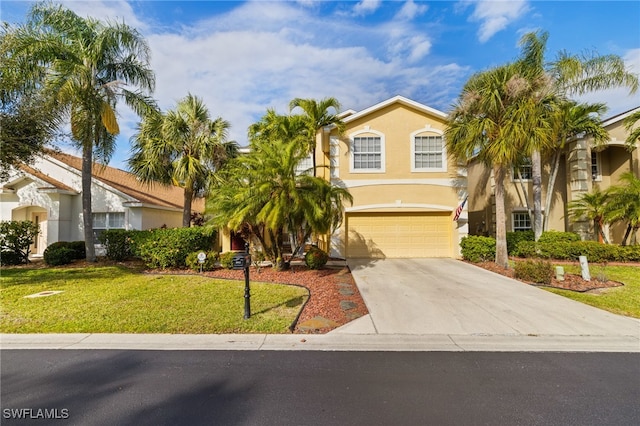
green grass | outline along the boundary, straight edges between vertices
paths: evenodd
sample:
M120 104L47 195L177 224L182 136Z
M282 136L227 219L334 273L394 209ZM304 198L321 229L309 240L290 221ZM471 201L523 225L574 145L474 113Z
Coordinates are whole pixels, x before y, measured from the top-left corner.
M618 314L638 318L640 318L640 268L636 266L608 266L590 265L590 273L592 280L598 278L600 274L604 274L607 279L624 283L624 286L612 288L600 293L580 293L571 291L545 287L545 289L556 294ZM562 265L567 273L580 274L580 267L577 265Z
M0 278L0 333L186 333L190 334L223 333L285 333L295 319L309 295L306 289L294 286L251 282L251 318L244 321L244 282L219 280L193 275L149 275L116 266L83 268L3 269ZM46 297L28 298L24 296L48 290L60 290L64 293Z

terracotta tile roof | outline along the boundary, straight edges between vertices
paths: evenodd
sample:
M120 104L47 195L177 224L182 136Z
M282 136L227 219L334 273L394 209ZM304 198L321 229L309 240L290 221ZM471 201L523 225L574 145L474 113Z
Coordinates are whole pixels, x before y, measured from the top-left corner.
M22 164L18 165L18 167L21 170L43 181L50 185L38 188L41 189L55 189L78 193L76 190L64 184L37 170L36 170L29 166Z
M183 208L184 193L183 189L176 186L166 187L158 184L150 186L141 182L131 173L115 168L94 163L93 168L93 177L107 185L112 187L142 203L163 207L176 208ZM78 157L63 153L50 151L47 154L59 161L79 171L82 169L82 159ZM197 198L192 204L192 211L201 213L204 209L204 198Z

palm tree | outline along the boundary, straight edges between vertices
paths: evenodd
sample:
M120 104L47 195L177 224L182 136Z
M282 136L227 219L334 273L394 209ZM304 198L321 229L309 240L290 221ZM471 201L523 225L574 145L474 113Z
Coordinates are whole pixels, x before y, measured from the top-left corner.
M238 158L228 164L224 171L224 181L212 187L207 203L207 213L214 225L225 226L235 231L244 231L253 235L258 239L266 255L277 268L287 268L289 262L284 260L283 238L284 230L288 229L290 233L301 236L297 242L302 245L311 232L326 233L339 225L339 221L342 216L344 201L351 202L351 197L347 190L333 186L325 180L297 172L298 164L308 155L305 145L279 140L254 140L250 154Z
M303 112L303 116L306 123L306 131L308 150L312 157L313 165L313 176L316 176L316 140L317 132L324 127L333 125L337 127L339 133L343 132L344 124L338 114L341 106L337 99L330 96L319 101L312 99L295 98L290 103L290 110L292 111L296 108L300 108ZM335 113L331 114L329 109L333 109Z
M596 54L582 55L574 55L563 51L558 54L556 61L545 65L544 58L548 36L548 32L532 32L524 35L521 40L522 54L518 63L522 66L521 73L527 76L532 86L536 88L532 93L544 92L561 101L568 96L617 87L628 87L632 94L638 89L638 79L636 75L627 71L624 62L619 56L613 55L600 56ZM542 153L548 148L533 141L531 153L534 206L534 231L536 241L541 234L543 227L541 204L542 167L541 162ZM552 122L559 117L552 112L541 118L541 122ZM557 144L550 147L551 152L558 149ZM548 189L547 200L553 195Z
M594 187L592 192L583 194L577 199L567 204L569 215L573 220L581 220L585 218L593 221L595 234L600 242L608 243L603 227L605 220L605 216L607 213L607 203L609 200L609 194L600 190L599 187Z
M191 206L195 196L205 191L215 171L220 169L226 160L237 151L237 144L226 141L229 123L221 118L211 119L207 108L201 99L189 93L185 98L179 101L175 110L170 110L166 114L152 113L145 116L139 126L138 132L132 137L133 154L129 160L129 168L141 181L151 184L155 183L180 186L184 190L183 227L189 227L191 220Z
M626 143L629 149L635 149L637 143L640 142L640 126L633 127L640 121L640 107L630 115L624 119L624 123L626 130L630 132L626 140Z
M520 69L517 64L509 64L473 75L465 85L449 116L445 138L448 152L459 160L468 161L473 158L477 158L492 169L495 183L496 221L496 263L504 268L508 268L508 260L506 240L506 228L504 182L509 169L517 161L531 139L546 138L546 133L540 126L531 126L538 118L538 106L532 102L533 97L529 96L530 87L524 77L519 74Z
M636 177L632 172L624 172L620 178L621 184L608 188L609 202L605 214L606 219L611 222L623 221L627 221L627 227L623 238L622 245L626 245L629 235L631 235L631 244L636 244L636 235L639 228L640 230L640 178Z
M567 100L559 103L551 118L553 123L553 140L555 144L551 152L551 169L545 197L545 207L543 215L543 231L548 230L548 217L551 207L556 179L559 168L561 155L567 141L580 134L584 134L592 137L596 146L600 146L610 139L609 134L602 126L600 118L607 108L604 104L592 104L578 103L575 101Z
M144 93L153 91L155 82L154 75L148 65L149 46L139 32L123 23L107 23L89 18L82 18L62 6L38 3L31 10L26 24L10 30L10 51L13 58L30 65L24 68L35 72L23 75L25 80L32 80L28 85L42 88L42 93L55 100L70 118L72 140L82 151L82 198L83 222L87 261L95 261L94 237L92 227L91 180L94 155L100 161L107 163L115 148L115 138L119 131L116 110L117 101L121 99L140 115L154 108L154 102Z

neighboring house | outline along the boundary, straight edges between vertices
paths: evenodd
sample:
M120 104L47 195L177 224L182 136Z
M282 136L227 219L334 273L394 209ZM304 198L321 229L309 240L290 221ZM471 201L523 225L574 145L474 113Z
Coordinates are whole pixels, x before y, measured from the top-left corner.
M611 139L605 146L595 149L590 138L576 138L568 143L562 155L549 216L549 230L577 232L584 239L595 239L592 221L571 222L568 217L567 204L593 189L597 185L602 191L619 183L619 176L625 172L632 171L635 176L640 176L640 166L638 144L634 150L629 150L625 144L628 133L623 124L623 120L639 108L603 120L603 125L610 135ZM494 185L491 171L478 162L473 162L468 166L469 198L469 234L495 236L495 212ZM529 203L532 207L532 187L530 166L525 165L520 168L522 183L514 171L506 181L505 194L505 208L507 220L507 231L528 230L532 228L522 187L524 186ZM622 223L606 227L605 231L611 243L621 243L625 228ZM546 186L549 176L550 164L543 164L543 197L542 204L545 205Z
M453 221L455 211L465 198L467 182L465 170L447 157L443 137L446 121L445 113L400 96L396 96L358 112L348 111L341 115L346 127L341 136L335 128L326 128L319 132L316 159L318 167L317 175L349 190L353 197L353 205L347 205L342 226L334 235L321 238L318 245L334 256L364 258L459 257L459 240L468 233L466 205L458 221Z
M41 254L48 245L54 242L84 240L82 214L81 187L81 158L57 152L48 151L29 166L21 166L16 170L12 170L8 180L0 183L0 220L29 220L38 224L40 233L32 248L32 254ZM108 229L132 229L141 230L165 227L182 227L183 190L177 187L149 186L140 182L131 173L94 163L92 182L92 207L94 236ZM202 212L204 208L204 199L197 199L192 207L194 212Z

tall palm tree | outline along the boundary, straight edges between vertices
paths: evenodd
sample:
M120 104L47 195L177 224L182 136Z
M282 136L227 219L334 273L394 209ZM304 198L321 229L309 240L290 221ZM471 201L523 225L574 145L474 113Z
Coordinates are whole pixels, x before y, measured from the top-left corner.
M562 151L569 140L574 137L580 134L584 134L592 137L596 146L600 146L610 139L609 134L602 126L600 118L602 114L607 110L605 104L587 104L569 100L559 102L551 117L553 125L553 135L554 147L550 150L551 160L551 169L545 197L545 208L543 214L543 232L548 229L548 218L551 207L556 179L559 168Z
M508 269L508 260L506 240L505 194L505 178L511 166L515 164L531 139L546 138L546 131L540 127L532 125L538 118L538 107L529 95L530 88L524 76L519 74L520 69L518 65L512 63L476 74L468 80L449 115L445 137L448 152L459 160L468 161L475 157L492 168L495 182L496 226L496 264Z
M618 55L599 55L595 54L581 55L570 54L564 51L559 52L555 61L546 64L544 59L548 37L548 32L532 32L524 35L520 42L522 49L521 57L518 62L522 68L521 73L526 76L536 89L531 93L544 92L562 101L569 96L616 87L628 87L632 94L638 89L638 77L627 70L623 60ZM534 232L536 241L542 233L543 226L541 205L542 165L542 153L558 149L557 145L552 144L550 149L534 141L531 149L534 208ZM552 113L540 118L542 122L553 122L558 116ZM547 199L552 195L548 192Z
M344 124L338 115L340 110L341 106L338 100L332 97L328 97L319 101L312 99L295 98L289 104L291 112L296 108L300 108L303 112L303 116L306 123L306 131L308 150L312 157L313 171L313 176L317 176L316 169L316 140L317 132L325 126L335 125L340 134L344 128ZM332 108L334 113L329 112Z
M229 123L221 118L211 119L208 109L201 99L189 93L185 98L179 101L175 110L171 110L164 114L155 112L145 116L139 126L139 130L132 138L133 153L129 161L129 169L142 181L151 184L155 183L180 186L184 190L183 227L189 227L191 220L191 208L194 197L206 189L215 171L220 169L229 156L234 154L235 142L227 142Z
M626 172L621 175L620 180L621 184L608 188L609 202L605 214L605 218L611 222L615 222L622 221L627 222L627 227L623 238L622 245L626 245L629 237L631 234L631 244L636 244L636 235L639 228L640 230L640 178L636 177L632 172Z
M567 204L569 215L573 220L580 220L583 218L589 219L593 221L594 230L597 237L600 242L608 243L603 227L607 210L607 203L609 200L609 194L600 190L599 187L594 187L590 193L584 193L577 199Z
M82 151L82 204L86 257L88 261L95 261L94 237L92 227L91 182L93 158L107 163L115 148L115 138L119 131L116 110L117 101L121 99L140 115L154 108L154 104L147 94L153 90L155 82L154 74L148 66L149 46L139 32L123 23L108 23L90 18L82 18L66 8L49 4L38 3L31 9L27 23L11 30L10 51L14 58L32 65L25 68L35 71L24 76L25 80L32 80L31 86L42 87L42 93L55 100L70 118L72 139Z

